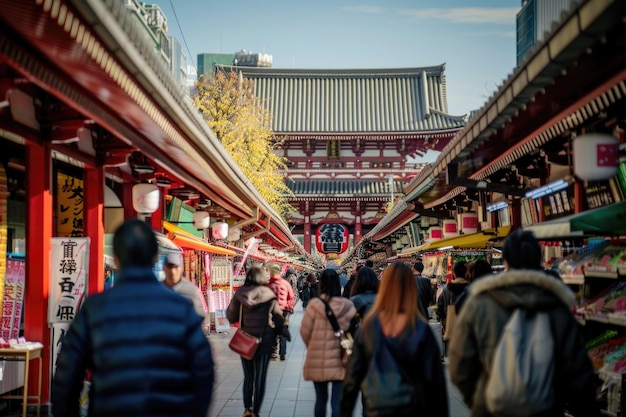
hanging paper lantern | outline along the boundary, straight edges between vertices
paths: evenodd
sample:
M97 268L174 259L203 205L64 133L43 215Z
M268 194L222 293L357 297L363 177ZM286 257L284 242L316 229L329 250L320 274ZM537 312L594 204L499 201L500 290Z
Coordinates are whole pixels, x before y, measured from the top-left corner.
M228 232L228 236L227 240L231 242L233 242L238 241L241 237L241 229L238 227L234 228L230 228Z
M132 191L132 201L134 210L138 213L145 214L150 214L155 212L159 208L160 202L160 193L158 188L156 185L148 183L141 183L133 186Z
M318 252L326 254L329 253L337 253L339 254L344 252L348 249L349 237L349 231L347 227L341 224L323 224L317 228L315 236L316 247Z
M478 217L477 213L471 212L465 212L460 215L460 230L465 234L469 234L478 232L478 228L479 224Z
M617 138L609 134L597 133L591 133L579 136L574 139L573 146L573 162L575 175L580 179L593 181L609 179L616 175L618 169L619 147L619 142Z
M453 219L448 219L443 221L443 237L446 238L456 236L458 235L458 232L457 221Z
M204 229L208 229L210 225L210 216L208 212L204 211L197 211L192 214L193 222L195 228L200 230Z
M443 238L443 228L439 226L431 226L429 230L430 237L430 241L434 241L439 240Z
M229 228L227 223L222 221L218 222L216 222L211 226L212 232L212 237L217 240L222 240L227 238L229 232Z

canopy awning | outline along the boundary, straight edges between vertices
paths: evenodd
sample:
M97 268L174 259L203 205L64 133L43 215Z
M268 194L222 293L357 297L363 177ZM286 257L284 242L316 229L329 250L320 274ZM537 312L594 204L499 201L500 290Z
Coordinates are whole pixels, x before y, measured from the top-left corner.
M626 201L617 203L584 212L537 224L525 226L523 230L533 232L538 239L546 239L560 237L581 237L587 235L626 235Z
M174 243L183 248L203 251L220 255L233 256L237 255L235 251L209 244L194 236L189 234L184 230L167 221L163 221L163 228L168 231L168 236Z
M477 233L461 235L442 239L435 241L429 242L419 246L407 249L398 254L398 256L406 256L421 251L425 251L450 247L456 249L485 248L490 241L507 237L511 229L511 226L503 226L497 228L487 229Z

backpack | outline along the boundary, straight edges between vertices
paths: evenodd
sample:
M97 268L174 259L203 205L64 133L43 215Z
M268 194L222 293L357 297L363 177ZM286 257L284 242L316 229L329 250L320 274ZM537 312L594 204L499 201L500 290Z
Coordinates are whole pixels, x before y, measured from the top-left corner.
M372 357L366 374L361 386L361 391L364 398L364 406L367 412L379 416L415 415L426 403L424 396L423 384L410 375L410 370L415 366L404 357L402 353L394 351L390 343L384 335L380 326L379 317L372 320L374 339Z
M555 405L554 392L554 340L550 325L549 313L537 311L530 311L519 308L513 311L495 348L491 371L485 389L485 404L488 411L495 416L518 417L527 417L551 410Z

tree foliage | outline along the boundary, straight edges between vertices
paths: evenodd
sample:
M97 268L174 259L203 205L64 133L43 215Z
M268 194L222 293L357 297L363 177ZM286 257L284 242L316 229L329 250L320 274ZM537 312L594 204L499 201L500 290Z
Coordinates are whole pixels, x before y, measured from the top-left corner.
M281 171L286 170L286 159L276 154L274 150L280 143L271 130L271 114L257 103L253 94L252 81L238 77L234 72L201 75L196 83L198 94L194 98L194 104L201 111L210 127L245 175L271 207L285 219L295 210L288 202L288 198L293 195L284 180Z

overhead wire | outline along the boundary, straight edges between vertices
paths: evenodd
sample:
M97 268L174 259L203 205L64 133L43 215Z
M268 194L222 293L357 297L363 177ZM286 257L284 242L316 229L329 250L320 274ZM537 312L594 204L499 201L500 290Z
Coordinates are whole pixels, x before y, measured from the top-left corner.
M181 34L182 39L186 49L189 55L189 59L190 59L192 63L194 62L194 59L191 53L189 48L183 31L181 26L176 12L172 0L169 0L170 5L175 19L178 27ZM197 70L196 65L192 64L196 71L197 73Z

